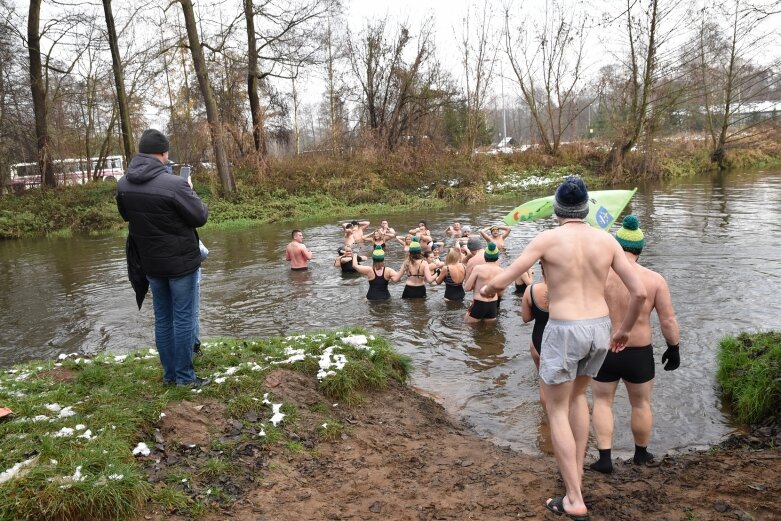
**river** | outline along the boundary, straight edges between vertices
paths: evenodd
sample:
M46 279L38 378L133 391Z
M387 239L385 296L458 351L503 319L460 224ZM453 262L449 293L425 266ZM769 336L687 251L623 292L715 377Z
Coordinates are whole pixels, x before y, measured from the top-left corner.
M466 420L478 433L498 443L531 453L550 452L549 439L538 402L537 380L528 350L532 326L523 324L519 316L520 296L506 296L496 327L466 327L462 321L465 305L444 303L442 287L431 288L426 301L401 301L401 284L391 288L392 302L369 305L364 298L368 284L364 278L345 278L332 265L341 236L336 221L304 225L305 242L315 255L309 273L291 273L283 259L292 224L228 231L204 231L201 237L212 252L203 266L202 299L202 337L263 337L358 324L386 337L414 362L413 385L439 399L451 413ZM647 244L639 262L667 277L681 329L681 368L666 373L659 362L664 345L656 320L654 338L657 376L653 402L655 425L650 448L655 453L711 445L733 430L717 392L715 376L717 345L724 336L747 330L781 329L781 226L777 217L781 196L781 171L742 172L640 185L630 210L639 216ZM153 320L150 299L139 312L126 276L123 237L76 237L0 242L0 367L28 359L48 358L64 352L123 352L153 345ZM482 226L499 221L515 204L511 203L386 216L398 232L409 229L423 218L433 230L442 230L453 221ZM626 394L620 387L615 406L614 454L626 457L633 452ZM510 254L503 259L507 264L537 232L552 225L551 221L517 225L506 243ZM396 268L401 261L400 247L392 244L387 259ZM361 216L370 219L375 225L381 216Z

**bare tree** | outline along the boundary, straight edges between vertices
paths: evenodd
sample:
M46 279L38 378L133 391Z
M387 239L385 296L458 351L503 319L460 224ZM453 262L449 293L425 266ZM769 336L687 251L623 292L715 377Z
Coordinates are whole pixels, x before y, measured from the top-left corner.
M484 112L486 99L494 76L499 46L496 42L493 15L489 4L485 3L481 10L476 7L463 19L461 38L459 42L459 47L464 75L464 90L466 105L466 118L463 145L464 149L469 152L473 151L477 145L481 128L485 130L486 116ZM476 22L471 24L473 17Z
M610 155L611 169L615 178L623 177L624 157L637 143L647 123L652 90L656 79L656 70L658 63L656 56L659 47L658 34L660 23L659 0L651 0L644 23L633 17L633 0L627 0L625 12L628 43L628 74L621 97L621 106L615 109L618 116L613 120L615 135Z
M310 32L317 30L313 24L340 6L337 0L309 0L303 3L276 4L270 0L263 0L257 3L252 0L243 0L243 9L247 32L247 89L253 128L253 137L256 150L263 159L268 154L264 134L264 112L258 92L260 82L268 78L294 79L290 72L311 61L317 50L314 38L302 38L302 30L307 27ZM257 17L261 22L260 27L256 22ZM280 52L284 48L288 52Z
M720 168L726 168L727 150L728 143L747 138L750 134L749 129L753 126L748 120L752 113L747 107L752 101L763 100L772 86L780 84L781 78L768 81L763 80L774 75L772 67L778 65L779 61L762 66L752 60L763 53L766 45L772 41L772 33L761 28L760 23L773 14L747 2L733 0L725 4L714 6L718 18L731 20L726 40L711 32L708 39L705 9L703 12L703 23L700 30L700 63L704 108L707 115L706 122L711 140L711 160Z
M124 80L124 70L122 60L120 54L116 28L110 0L102 0L108 36L108 41L110 48L113 66L114 81L115 85L120 126L125 164L129 164L135 150L130 119L130 115Z
M582 77L585 68L583 58L586 35L585 26L586 18L583 14L557 3L551 7L546 3L543 24L537 24L527 20L525 24L515 29L510 28L510 13L506 10L505 39L505 49L524 100L529 109L532 121L542 145L547 153L554 155L558 153L562 138L574 124L580 114L590 105L590 101L583 103L582 96L585 87Z
M416 38L403 23L393 34L389 29L387 19L367 24L358 37L349 37L349 54L351 66L359 84L361 93L359 104L362 124L374 144L387 149L393 149L403 140L414 140L416 127L425 117L441 108L451 98L453 93L439 65L433 58L432 23L431 18L423 22L419 33Z
M230 195L236 191L236 184L228 162L225 150L224 133L213 91L209 80L208 71L193 9L192 0L179 0L182 7L190 50L196 75L206 111L210 135L217 169L221 182L222 188L225 194Z
M41 55L40 13L42 0L30 0L27 29L27 37L29 56L29 66L31 89L35 122L39 169L41 174L41 182L43 186L56 186L50 149L50 139L48 129L48 120L46 98L46 92Z

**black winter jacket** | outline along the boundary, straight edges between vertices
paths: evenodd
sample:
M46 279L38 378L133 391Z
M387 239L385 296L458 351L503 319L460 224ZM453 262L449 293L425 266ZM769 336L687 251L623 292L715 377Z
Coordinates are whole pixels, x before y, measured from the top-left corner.
M129 233L138 250L143 271L148 275L159 277L177 277L192 273L200 266L200 253L196 228L204 225L208 217L208 209L182 177L168 174L164 166L156 157L139 153L131 161L126 174L118 182L116 200L119 212L125 221L129 222Z

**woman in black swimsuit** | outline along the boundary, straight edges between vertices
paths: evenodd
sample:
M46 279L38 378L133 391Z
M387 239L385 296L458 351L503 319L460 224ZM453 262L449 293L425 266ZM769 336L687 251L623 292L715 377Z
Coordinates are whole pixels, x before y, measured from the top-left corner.
M440 269L436 279L437 284L445 283L445 292L444 299L450 301L462 301L465 296L463 285L465 274L465 267L461 262L461 254L458 248L450 248L445 261L445 265Z
M369 289L366 296L367 300L374 301L388 300L391 296L388 287L389 282L398 282L400 279L400 274L393 269L385 267L384 262L384 251L380 248L373 250L372 257L373 263L372 267L358 265L357 254L353 253L353 268L358 272L366 276L369 281Z
M337 248L338 255L334 262L334 267L340 267L343 274L349 274L356 273L356 271L352 264L353 258L353 254L352 247ZM358 254L357 258L359 265L361 261L366 261L367 257Z
M529 286L524 294L522 301L522 309L521 314L524 324L534 320L534 328L532 334L532 340L530 344L530 353L537 368L539 370L542 339L545 327L548 321L549 316L548 305L549 307L547 285L545 281L545 276L544 269L541 269L543 277L543 282L539 283L533 283ZM544 397L542 389L540 387L540 400L544 407Z
M426 298L426 282L432 282L434 279L431 273L428 262L423 259L421 247L420 243L412 241L409 247L409 256L405 261L400 269L399 276L407 275L405 287L402 295L402 299Z

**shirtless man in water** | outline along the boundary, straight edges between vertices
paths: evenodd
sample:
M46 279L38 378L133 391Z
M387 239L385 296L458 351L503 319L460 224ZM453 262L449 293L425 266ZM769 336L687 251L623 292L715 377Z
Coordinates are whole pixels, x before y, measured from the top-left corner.
M481 322L494 323L498 315L498 305L499 295L495 294L489 297L481 295L480 291L483 286L502 272L502 267L498 264L499 252L496 244L490 242L482 252L484 262L473 267L463 286L465 291L474 290L472 302L464 317L465 324L476 324Z
M346 233L345 240L345 246L348 246L354 243L363 244L363 233L370 224L370 221L358 221L354 220L352 221L341 225L344 229ZM348 245L348 235L351 235L351 240ZM347 233L351 230L351 234Z
M619 353L609 353L598 374L591 383L593 400L593 424L599 452L599 460L590 465L591 469L604 473L611 473L613 469L611 454L612 447L613 421L612 407L619 381L623 379L631 407L631 427L635 442L634 464L644 464L654 459L647 449L653 423L651 399L655 375L655 368L652 345L651 312L656 310L662 332L668 347L661 359L665 370L676 370L680 363L679 347L680 334L668 286L663 276L636 263L646 241L636 216L630 215L624 219L622 227L614 236L645 287L648 295L635 325L632 329L626 349ZM617 275L611 271L607 278L606 295L611 321L616 328L622 320L627 308L627 290Z
M312 259L312 254L303 243L303 234L301 230L296 229L291 232L292 240L286 248L286 252L285 259L290 262L292 271L304 271L308 269L308 261Z
M581 521L589 519L582 493L582 474L589 429L589 408L585 393L592 378L596 376L609 349L617 352L623 350L646 297L646 289L616 240L609 234L589 226L584 220L588 213L587 187L579 177L569 176L556 190L554 208L560 226L541 233L526 246L520 256L505 270L482 288L481 295L489 298L510 284L539 260L543 262L548 288L550 318L543 335L539 375L546 399L546 406L555 457L565 485L566 495L550 498L544 506L551 512ZM627 310L622 323L612 333L608 307L605 297L605 282L611 267L628 289Z
M493 242L496 244L500 251L504 252L506 250L505 243L506 238L511 234L511 227L504 225L499 226L495 225L480 230L480 235L488 242Z

